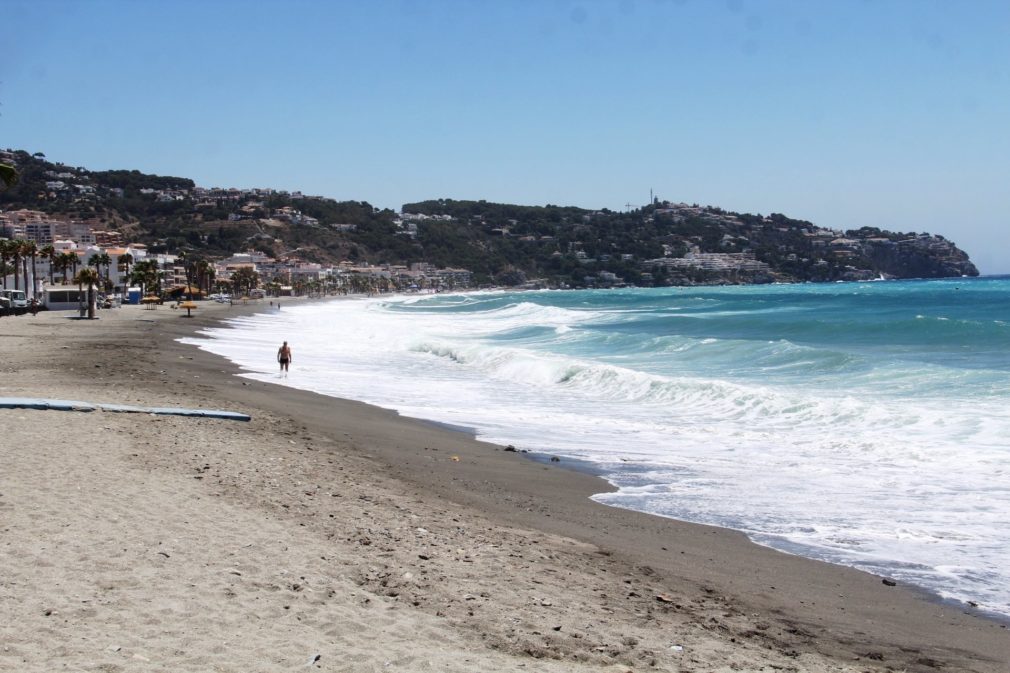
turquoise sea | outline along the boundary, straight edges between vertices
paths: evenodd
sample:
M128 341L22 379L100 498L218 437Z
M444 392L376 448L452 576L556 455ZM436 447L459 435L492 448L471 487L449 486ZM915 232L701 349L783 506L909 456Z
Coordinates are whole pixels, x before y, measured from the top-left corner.
M480 437L533 451L591 462L620 490L595 497L606 504L742 530L761 544L866 570L923 587L949 600L976 602L983 610L1010 615L1010 278L793 285L413 295L313 303L234 320L229 327L209 330L193 342L240 363L252 377L394 408L404 414L474 428ZM289 378L277 381L273 356L281 340L290 340L296 354Z

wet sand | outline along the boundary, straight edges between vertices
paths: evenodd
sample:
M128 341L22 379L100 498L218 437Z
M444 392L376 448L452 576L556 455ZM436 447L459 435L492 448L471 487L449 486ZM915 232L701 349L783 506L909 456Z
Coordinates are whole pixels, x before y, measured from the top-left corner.
M601 506L588 497L609 488L603 480L557 463L540 463L458 432L370 406L236 377L236 366L175 340L221 318L270 307L205 305L189 320L165 306L151 312L135 307L100 312L100 321L69 320L65 312L0 319L0 341L4 346L0 396L40 396L109 403L226 409L251 414L251 422L119 414L0 409L4 468L0 480L0 669L281 671L304 666L319 670L556 671L1010 671L1010 635L1005 625L865 573L795 557L752 544L740 533Z

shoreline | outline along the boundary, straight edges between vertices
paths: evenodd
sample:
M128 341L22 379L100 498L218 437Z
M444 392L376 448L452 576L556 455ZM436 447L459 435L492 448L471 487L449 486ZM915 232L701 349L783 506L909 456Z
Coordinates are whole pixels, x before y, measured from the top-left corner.
M900 567L900 562L880 563L876 570L843 563L828 557L820 557L815 554L817 547L808 547L784 538L768 535L770 542L763 542L754 538L744 530L627 508L630 511L689 524L708 526L742 534L753 544L785 554L865 573L880 580L895 580L886 569ZM529 450L518 448L516 455L540 464L581 473L599 479L599 486L591 495L615 492L620 488L609 481L608 465L566 456L558 460L555 454L546 451ZM951 609L967 611L1003 625L1010 626L1010 614L1005 614L980 607L968 598L946 597L930 587L897 580L898 583L940 605ZM454 432L462 433L472 440L502 449L506 440L499 445L492 440L480 438L480 428L468 424L464 421L455 423L416 416L402 416L409 420ZM314 393L333 399L345 399L387 410L399 415L397 408L351 398L341 398L323 393ZM314 301L329 301L342 299L322 297ZM279 387L288 388L287 382L276 382ZM600 503L607 507L624 509L617 505ZM306 389L291 385L292 389L310 392ZM260 376L264 373L249 371ZM929 281L934 279L912 279Z
M237 377L240 368L219 357L175 340L224 319L260 310L258 306L202 311L189 321L163 309L150 318L129 307L107 321L56 324L54 319L10 318L40 324L43 335L0 321L0 331L44 349L62 363L81 361L81 375L109 349L147 360L128 367L129 395L103 399L87 393L87 379L42 380L18 389L32 395L61 388L82 391L71 399L127 403L186 397L254 416L248 429L199 420L195 425L223 435L231 449L288 442L299 451L290 465L311 464L321 472L307 472L321 484L353 472L349 488L364 484L361 496L390 501L369 507L370 517L343 523L369 532L327 542L342 553L364 554L371 565L436 566L453 586L402 587L389 596L390 576L376 580L364 569L357 586L389 601L414 592L415 606L397 606L404 619L432 618L468 643L466 653L536 666L563 665L559 670L598 670L605 663L663 670L719 670L735 661L747 671L769 664L803 670L904 670L1003 671L1010 662L1010 638L1005 625L907 586L889 587L866 573L781 552L752 542L742 533L601 505L588 498L611 487L604 479L570 469L572 465L546 463L478 441L459 428L446 428L369 405ZM308 536L319 526L311 503L298 499L306 519L289 507L267 507L271 491L222 470L222 481L235 480L229 498L247 503L246 512L266 511L297 523ZM425 533L410 536L399 523L404 509L446 525L418 525ZM412 556L401 549L441 535L454 541ZM448 547L471 544L486 541L457 560ZM26 373L39 366L26 356L11 373ZM109 397L118 389L110 379L98 387ZM401 541L381 547L375 540L387 534ZM169 460L159 453L147 458L158 465ZM195 422L183 419L170 427L186 428ZM166 441L153 427L150 440ZM130 420L100 420L130 427ZM77 344L74 356L59 352ZM469 531L457 539L453 526Z
M593 504L639 516L675 522L681 525L712 529L743 536L749 544L775 553L866 575L880 582L888 578L852 567L791 552L754 541L742 531L699 523L598 503L588 499L594 494L614 491L618 488L607 480L605 471L591 463L566 457L559 463L551 463L551 454L519 450L515 454L540 467L587 476L594 480L597 484L585 498ZM279 382L276 386L326 398L359 404L391 413L409 423L413 422L433 426L449 432L462 434L476 444L486 446L488 450L499 451L505 448L478 438L476 428L416 417L403 416L395 410L345 398L338 398L295 388L291 388ZM957 599L948 599L933 591L917 585L903 584L901 589L942 608L960 611L995 623L1003 628L1010 626L1010 616L976 609ZM244 370L222 357L202 351L206 354L226 361L239 372Z
M955 598L948 598L929 588L922 585L898 582L907 590L919 594L928 601L949 609L960 610L971 610L971 613L1004 626L1010 627L1010 615L974 607L966 601ZM783 539L784 545L776 546L753 539L746 531L722 526L714 527L744 535L750 543L776 552L867 574L882 581L891 577L849 565L805 554L799 551L790 551L789 547L804 549L802 545ZM605 487L598 492L611 492L618 489L606 479L607 472L596 463L570 458L564 458L561 463L556 465L560 469L575 471L599 478ZM551 454L530 451L521 454L525 458L542 465L551 464ZM711 525L668 516L630 509L626 511L680 522L692 525L709 526ZM603 506L624 509L616 505L605 504Z

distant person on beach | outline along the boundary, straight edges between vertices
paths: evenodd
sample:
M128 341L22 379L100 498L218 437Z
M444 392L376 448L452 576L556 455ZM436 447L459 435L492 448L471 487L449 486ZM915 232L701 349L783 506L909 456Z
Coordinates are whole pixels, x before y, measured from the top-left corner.
M292 358L292 353L287 341L284 341L277 354L277 358L280 365L280 371L286 374Z

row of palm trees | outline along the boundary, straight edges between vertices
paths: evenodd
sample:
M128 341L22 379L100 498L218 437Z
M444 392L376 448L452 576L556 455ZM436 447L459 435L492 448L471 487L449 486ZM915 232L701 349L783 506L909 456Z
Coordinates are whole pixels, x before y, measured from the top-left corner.
M7 290L7 276L13 273L14 289L21 289L21 279L24 279L24 290L28 293L28 262L31 261L32 275L34 279L37 260L40 257L47 257L54 252L52 246L46 246L40 249L35 242L20 239L12 240L0 240L0 275L3 279L3 288Z
M36 278L37 259L50 260L49 271L50 285L55 284L55 273L61 273L64 285L68 282L68 272L75 278L81 263L80 257L75 252L59 252L51 245L39 246L33 241L21 239L8 240L3 238L0 242L0 275L4 289L7 289L7 277L12 274L14 289L22 289L22 278L25 292L35 299L35 288L30 285L28 270L31 262L31 278ZM87 265L96 271L96 281L99 286L109 284L112 259L106 252L91 255ZM125 271L125 276L129 278L133 257L130 253L117 256L116 262L120 272Z
M64 285L68 282L68 271L74 283L111 289L111 272L112 258L105 251L92 255L87 264L88 268L79 273L80 259L74 252L57 252L51 244L39 248L34 241L18 240L0 240L0 275L3 279L3 288L7 289L7 276L13 271L14 289L20 289L20 279L24 278L25 292L29 291L28 263L30 259L33 279L35 275L37 259L50 259L50 284L55 284L54 273L61 272ZM382 277L378 278L355 274L333 282L295 280L293 288L296 294L340 292L365 293L385 292L403 288L394 280ZM156 260L144 260L135 263L132 254L117 255L115 262L122 278L141 286L144 295L161 295L162 272ZM187 285L209 293L214 285L215 275L213 265L205 259L188 258L184 252L179 258L185 263ZM240 268L231 277L232 292L247 294L261 283L259 276L253 269ZM282 279L277 278L266 284L266 289L279 292ZM35 287L30 293L35 299Z

